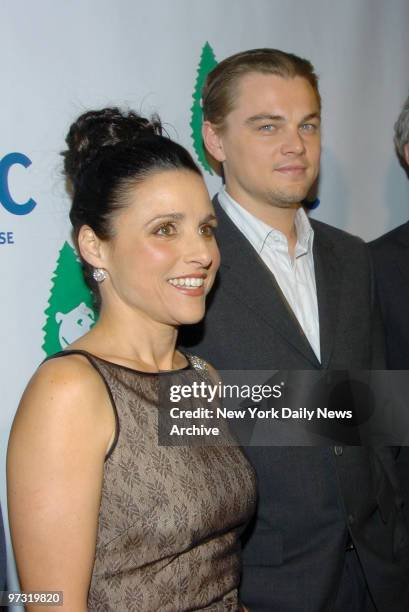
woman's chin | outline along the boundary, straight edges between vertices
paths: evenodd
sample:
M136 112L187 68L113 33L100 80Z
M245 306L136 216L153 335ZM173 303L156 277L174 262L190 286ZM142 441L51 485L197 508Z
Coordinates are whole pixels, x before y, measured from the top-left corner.
M178 324L179 326L186 325L192 325L198 323L204 318L205 312L204 307L203 310L198 311L194 312L186 312L179 316L178 319Z

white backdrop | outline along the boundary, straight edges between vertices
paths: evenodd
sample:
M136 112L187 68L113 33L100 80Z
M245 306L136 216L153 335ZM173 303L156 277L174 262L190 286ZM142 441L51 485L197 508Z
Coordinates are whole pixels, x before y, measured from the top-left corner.
M147 115L156 110L167 124L170 134L194 152L189 121L197 70L203 46L208 41L219 60L240 50L257 47L276 47L310 58L319 75L323 104L323 150L319 208L313 213L316 217L371 240L407 219L409 200L409 183L394 154L392 139L394 122L409 91L409 0L331 0L209 0L202 2L187 0L152 0L148 3L136 0L39 0L2 0L0 7L0 160L15 151L30 158L31 166L12 165L8 174L0 161L0 276L2 284L0 307L1 324L0 500L6 515L4 467L7 437L19 397L36 365L43 359L44 328L53 275L61 249L69 237L68 200L64 190L59 153L64 147L64 136L71 121L84 110L110 105L128 106ZM28 214L11 213L3 191L6 185L17 204L33 198L37 206ZM207 175L210 192L216 191L220 180ZM73 307L62 303L56 306L64 314ZM10 586L15 586L15 573L10 563ZM58 291L68 282L61 276Z

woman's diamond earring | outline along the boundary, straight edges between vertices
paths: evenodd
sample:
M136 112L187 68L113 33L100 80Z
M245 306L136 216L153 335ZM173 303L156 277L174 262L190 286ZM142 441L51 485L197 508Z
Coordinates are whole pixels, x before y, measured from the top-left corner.
M102 268L94 268L92 275L95 281L99 283L103 282L107 277L107 275L106 271Z

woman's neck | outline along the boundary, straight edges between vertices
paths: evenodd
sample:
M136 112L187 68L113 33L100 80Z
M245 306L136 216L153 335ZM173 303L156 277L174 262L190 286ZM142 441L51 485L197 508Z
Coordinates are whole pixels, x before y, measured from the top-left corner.
M186 365L186 360L183 355L175 351L178 330L176 326L161 323L135 312L131 317L118 313L113 313L102 307L99 319L93 328L70 347L87 350L107 360L145 371L156 371L178 369Z

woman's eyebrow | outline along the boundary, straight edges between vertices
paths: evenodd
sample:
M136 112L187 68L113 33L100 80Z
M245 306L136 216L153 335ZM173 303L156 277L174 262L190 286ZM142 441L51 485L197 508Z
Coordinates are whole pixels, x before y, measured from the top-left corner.
M210 213L200 222L205 223L211 221L217 221L217 218L215 214Z
M161 214L154 217L149 220L145 225L148 225L153 222L160 220L169 220L167 219L176 220L182 220L185 216L185 214L181 213L164 213L166 214Z

